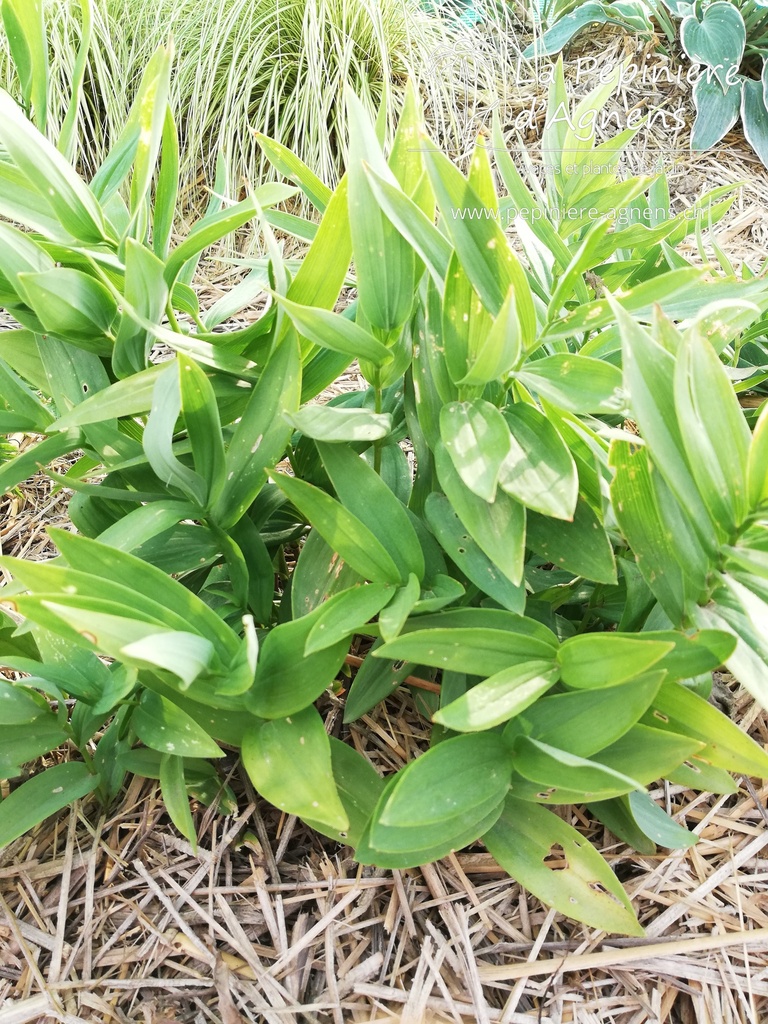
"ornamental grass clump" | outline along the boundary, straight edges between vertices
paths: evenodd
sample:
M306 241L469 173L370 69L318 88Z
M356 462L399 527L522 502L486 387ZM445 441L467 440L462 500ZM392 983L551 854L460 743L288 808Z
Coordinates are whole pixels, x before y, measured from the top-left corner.
M479 839L507 870L544 901L591 926L632 934L643 932L623 887L595 848L556 812L559 805L586 805L595 817L640 852L690 847L697 839L652 799L647 788L660 779L725 795L737 791L731 772L768 777L768 754L706 700L715 670L725 665L764 706L768 701L768 412L742 411L738 391L764 388L768 284L721 267L691 266L674 246L721 218L735 198L732 189L714 189L685 214L673 215L664 176L621 179L584 125L608 100L610 84L570 109L560 68L552 86L546 135L548 180L520 174L497 124L491 148L478 143L466 177L429 138L413 91L387 152L360 100L348 92L348 173L333 190L289 150L263 137L264 153L293 184L263 184L238 203L218 197L183 240L170 238L179 174L177 136L169 96L172 54L161 48L147 66L135 106L107 160L87 184L6 93L0 93L0 300L21 326L0 335L3 431L36 433L40 441L0 466L0 486L7 490L62 455L80 453L66 478L73 531L49 530L59 555L44 564L4 557L0 649L1 776L16 780L27 763L65 746L69 756L15 787L0 804L0 845L11 843L48 815L87 795L116 802L130 773L158 779L169 817L194 847L193 801L232 810L236 799L216 766L234 749L260 796L352 850L359 862L398 869L423 864ZM349 725L414 676L432 683L418 707L434 722L430 748L385 780L342 731L329 737L320 711L355 642L364 659L343 699ZM202 309L191 284L201 252L250 220L259 225L268 257L214 307ZM322 406L313 401L356 359L365 385ZM285 265L274 227L313 239L299 268ZM278 208L299 190L318 211L320 227ZM247 327L219 329L258 297L263 314ZM350 280L358 296L341 314L332 311ZM605 142L614 161L633 133ZM157 362L157 341L174 355Z

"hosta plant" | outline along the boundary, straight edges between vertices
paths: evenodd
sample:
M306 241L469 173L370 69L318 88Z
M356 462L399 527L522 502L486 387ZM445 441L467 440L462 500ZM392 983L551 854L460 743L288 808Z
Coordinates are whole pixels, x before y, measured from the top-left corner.
M760 0L663 0L663 4L646 0L589 0L544 12L543 19L544 32L527 48L526 57L557 54L584 26L596 24L615 24L650 38L657 24L669 44L678 37L674 22L679 20L679 42L684 54L698 70L688 81L693 83L693 98L696 114L691 136L691 150L704 151L716 146L741 118L746 138L764 165L768 164L768 10Z
M60 481L76 491L69 508L77 532L50 531L60 555L44 564L8 559L0 653L4 668L2 776L16 777L24 764L68 742L73 756L25 781L0 804L0 844L89 791L114 800L128 772L159 779L170 818L193 843L196 829L189 800L233 802L215 765L227 747L236 749L258 793L353 850L360 862L400 868L424 863L481 838L503 866L541 898L581 921L623 933L641 930L621 885L595 849L552 808L578 802L641 852L696 841L652 800L646 788L660 778L725 794L736 790L730 771L768 776L767 754L705 700L713 671L725 663L759 700L766 702L766 417L742 414L737 391L762 386L768 285L720 269L691 267L673 247L719 220L734 197L722 188L699 200L691 215L672 215L664 178L620 180L614 165L631 132L599 147L589 126L611 91L608 85L570 111L560 70L553 87L546 135L547 181L514 165L497 124L492 148L478 144L466 178L427 137L412 93L387 156L361 104L350 94L349 170L334 192L284 147L264 138L264 152L323 214L318 228L275 208L293 189L274 185L209 216L173 249L167 242L175 179L175 134L165 98L170 55L159 52L120 144L87 186L5 96L0 102L0 210L27 232L3 225L2 302L23 327L0 338L7 430L34 432L44 440L0 468L0 484L13 487L42 462L77 451L80 459ZM344 699L347 727L411 676L432 682L417 707L435 722L431 749L385 780L343 734L329 738L317 702L335 686L353 641L364 659ZM248 217L258 219L270 257L215 306L203 312L190 285L198 253ZM368 386L322 406L313 401L355 358ZM300 266L284 263L273 227L313 240ZM251 326L230 332L216 329L259 295L265 310ZM357 288L344 313L332 312L347 279ZM565 851L565 868L552 870L552 849Z

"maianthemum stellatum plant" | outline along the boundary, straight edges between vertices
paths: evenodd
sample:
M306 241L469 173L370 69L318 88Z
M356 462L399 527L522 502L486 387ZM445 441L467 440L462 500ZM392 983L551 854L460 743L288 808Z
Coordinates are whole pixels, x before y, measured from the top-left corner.
M742 411L737 393L765 381L768 286L763 278L689 265L674 249L691 232L704 239L734 199L728 189L716 189L684 214L672 215L664 177L619 180L615 164L632 131L599 146L586 125L610 95L610 82L570 110L560 69L551 90L546 182L516 168L499 125L477 148L465 177L427 136L411 92L389 154L356 96L347 95L350 128L348 172L333 192L292 153L264 137L264 152L294 185L264 185L238 204L219 197L179 245L170 245L178 169L175 125L167 101L172 54L161 48L147 68L135 108L106 162L87 185L6 94L0 95L0 302L21 325L0 335L1 429L38 435L38 443L0 466L3 490L64 455L80 453L66 476L47 474L75 492L68 509L76 532L50 530L60 555L42 564L4 557L0 700L0 777L17 778L25 764L66 744L70 758L32 776L0 803L0 845L11 843L46 816L91 793L115 801L129 773L158 779L170 819L195 844L191 798L232 811L235 799L216 769L225 749L237 749L255 788L265 799L353 849L360 863L399 868L420 865L480 838L500 864L544 901L578 919L614 932L641 933L626 893L599 853L552 808L580 803L642 853L696 841L650 798L646 787L660 778L722 794L736 792L732 771L768 777L768 755L706 700L714 670L725 664L763 705L767 699L768 415ZM316 703L337 681L353 640L366 655L344 699L349 724L412 676L430 677L440 688L419 702L434 723L431 748L386 780L343 738L329 737ZM260 224L268 254L225 298L203 311L191 286L200 252L250 219ZM368 386L319 406L313 401L356 358ZM298 187L322 216L317 230L277 209ZM299 266L285 264L274 228L313 239ZM221 325L260 296L267 304L252 325L227 332ZM332 311L346 282L358 296L341 314ZM285 549L300 553L289 576Z

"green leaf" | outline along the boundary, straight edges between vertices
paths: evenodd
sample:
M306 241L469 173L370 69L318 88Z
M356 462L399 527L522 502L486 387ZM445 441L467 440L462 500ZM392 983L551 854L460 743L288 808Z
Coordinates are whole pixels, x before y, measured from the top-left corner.
M329 442L348 441L352 442L377 440L385 437L392 432L392 416L388 413L378 414L362 408L340 408L315 405L302 408L299 412L286 415L287 420L296 429L306 436L321 441Z
M622 737L595 755L601 764L623 774L629 774L643 785L647 785L659 779L668 777L685 763L690 766L705 765L705 749L703 743L679 732L667 731L644 724L635 724ZM651 725L656 726L660 723L654 719ZM651 721L646 714L646 721Z
M48 48L42 0L4 0L0 8L8 46L15 69L18 75L25 109L33 109L35 124L41 133L45 135L47 122L49 77Z
M392 694L407 677L415 671L416 667L413 663L379 659L371 656L372 652L381 646L380 639L374 645L355 675L345 702L344 722L349 723L357 720L374 706Z
M19 273L17 280L23 291L27 303L35 312L46 331L61 337L65 340L101 354L109 350L106 342L112 338L111 330L117 311L115 300L105 286L88 275L77 269L62 267L40 273Z
M630 396L631 410L651 454L651 459L687 514L706 552L713 551L718 547L711 520L687 461L685 444L677 418L674 389L675 359L669 352L651 338L616 302L612 303L622 337L625 386Z
M559 674L552 661L539 660L524 662L496 673L435 713L432 721L459 732L475 732L492 728L519 714L536 701L554 685Z
M38 195L37 206L46 217L55 218L67 234L79 242L98 245L107 240L106 228L101 210L93 195L63 156L29 122L7 93L0 89L0 143L22 175ZM21 210L20 222L26 222Z
M468 489L455 469L452 460L441 443L435 449L435 463L438 479L443 490L467 531L483 552L509 581L517 586L522 579L525 545L526 513L523 507L502 491L497 491L495 500L490 504Z
M300 334L316 345L348 356L350 361L358 357L368 361L378 368L392 360L392 352L368 331L351 320L336 313L323 309L300 305L285 298L275 295L275 299L286 311Z
M31 722L14 725L3 726L3 744L0 750L0 772L3 778L12 778L21 774L22 766L59 747L67 742L69 735L56 720L52 713Z
M339 797L333 775L330 745L322 718L314 708L308 707L290 716L262 723L246 733L242 748L243 763L254 786L269 802L285 812L318 821L334 829L345 830L349 827L349 819Z
M290 437L291 429L284 416L298 410L300 398L300 359L298 343L294 335L289 333L280 343L272 355L251 395L230 442L226 459L227 476L222 492L212 511L213 518L224 528L234 525L243 516L266 482L265 470L272 467L282 456Z
M404 624L414 607L419 601L421 590L419 579L412 572L405 586L398 589L386 606L380 611L378 625L382 638L387 641L395 638L400 632Z
M323 615L324 609L322 604L312 612L296 620L280 624L268 633L261 646L253 688L246 694L246 707L256 716L272 719L293 715L313 703L334 680L349 650L349 641L347 636L307 656L305 650L310 633Z
M188 714L171 701L149 690L145 690L140 701L131 718L131 725L138 737L146 746L164 753L171 753L178 757L211 758L223 757L224 753L205 730Z
M387 550L372 531L342 505L319 488L284 474L276 474L274 481L298 510L307 518L329 546L340 555L347 564L364 578L374 582L396 584L402 583L401 573Z
M671 849L686 849L694 845L699 841L699 837L676 823L646 793L635 792L628 795L628 799L631 811L636 822L642 831L646 835L659 845Z
M336 594L323 604L308 635L305 647L305 655L309 655L340 642L363 628L370 619L379 612L392 596L392 587L386 584L371 583L354 587Z
M475 736L459 736L440 743L410 763L401 771L383 803L378 809L371 838L375 846L376 824L397 827L426 827L471 811L477 806L502 801L509 785L510 756L500 738L496 734L488 733Z
M512 732L519 730L538 740L581 757L590 757L616 741L630 729L646 711L655 697L664 678L664 672L655 671L633 677L627 682L606 689L557 694L544 697L517 718L510 726L505 734L505 739L512 739Z
M537 407L524 403L518 403L503 410L511 437L511 451L502 465L499 482L502 489L531 509L544 515L571 521L574 514L578 497L579 483L576 465L565 443L553 424Z
M372 195L388 219L418 254L425 264L437 286L442 289L448 270L448 266L451 255L451 245L422 209L396 185L377 174L369 166L363 165Z
M643 639L638 636L609 633L593 633L579 635L566 639L558 650L558 662L561 668L563 682L568 686L580 689L592 689L616 686L647 671L674 649L674 643L666 640Z
M748 490L749 506L752 512L768 502L768 472L766 468L768 464L768 403L763 408L753 432L748 459Z
M5 725L23 724L31 722L48 712L47 704L35 698L24 686L29 684L17 684L4 680L0 680L0 724Z
M516 310L520 326L523 347L527 348L536 336L536 318L530 286L521 264L513 252L503 231L494 218L488 216L487 208L456 167L427 138L423 137L425 163L443 218L444 227L452 242L461 266L471 282L486 310L494 317L498 316L510 291L510 287L514 288Z
M132 555L107 544L76 535L66 530L50 528L48 532L55 545L71 567L107 580L117 580L138 594L150 595L154 601L164 606L187 623L187 627L210 639L220 657L227 663L237 652L240 643L233 632L206 603L184 586L161 570Z
M53 766L30 779L4 799L0 804L0 847L6 846L44 820L76 800L84 797L95 789L99 782L99 776L91 774L84 763L73 762Z
M184 758L174 754L163 754L160 761L159 776L162 798L171 820L176 827L189 841L194 852L197 848L197 836L190 808L185 776Z
M622 374L613 364L586 356L567 353L559 353L554 355L527 361L516 377L528 388L559 407L576 414L621 413L625 406L625 399L622 393Z
M644 933L636 918L625 892L601 855L585 838L564 820L546 809L508 797L502 815L483 838L488 850L507 872L540 899L570 917L602 930L640 936Z
M386 163L369 117L361 103L348 89L345 95L350 131L348 162L350 227L360 303L368 322L375 327L388 331L400 327L407 318L413 303L415 279L415 254L410 244L380 209L374 198L366 172L366 164L386 180L395 185L396 180Z
M596 761L583 758L538 740L520 735L515 741L513 766L523 777L542 786L570 788L584 794L584 800L601 799L619 795L641 787L639 781Z
M255 138L270 162L278 172L298 185L319 212L323 213L331 200L332 192L314 173L311 169L284 145L266 136L260 132L255 132Z
M466 530L448 498L441 494L433 493L426 498L425 515L429 526L445 552L473 584L503 607L522 615L525 603L524 587L512 583L498 568L495 562L488 557Z
M217 500L224 485L226 472L224 444L215 393L208 377L193 361L180 353L178 357L181 407L193 456L196 474L206 482L206 504L211 507Z
M183 631L170 632L164 631L160 633L150 633L124 645L121 650L121 656L127 661L147 665L166 670L179 677L183 689L189 688L195 680L210 667L213 656L213 646L209 640L196 634Z
M705 338L696 332L686 335L680 346L675 370L674 391L683 442L694 479L718 529L730 537L743 521L748 512L747 465L751 435L737 398L717 354Z
M337 792L349 821L347 828L343 830L334 829L325 823L309 817L303 819L313 828L343 844L356 846L361 838L384 788L384 781L368 761L351 746L330 736L331 763Z
M201 509L205 507L207 494L206 481L177 457L173 450L174 434L181 408L180 365L178 361L173 361L158 375L154 386L151 409L143 435L144 452L153 471L166 487L181 493Z
M349 447L318 442L317 447L324 466L343 506L366 526L388 552L397 567L400 577L399 582L406 582L411 572L422 580L425 570L424 556L417 536L403 504L398 500L380 476Z
M697 753L702 759L728 771L746 773L762 778L768 778L768 755L761 747L711 704L685 687L675 683L668 683L661 688L643 722L654 728L687 736L707 745Z
M470 402L452 403L445 406L440 415L440 429L441 439L460 478L470 491L487 502L494 501L500 471L510 451L509 430L502 415L496 407L480 398Z
M554 652L549 644L525 631L517 632L478 627L470 628L447 628L425 629L402 635L373 652L375 657L405 660L442 669L482 676L488 676L516 666L519 662L551 658Z
M362 582L361 577L344 562L326 543L316 530L311 530L304 543L291 582L291 597L293 617L297 619L318 607L334 595Z
M557 567L598 582L615 584L617 579L614 554L610 540L594 511L583 499L579 497L572 522L557 520L529 511L527 517L526 544L540 556Z
M690 635L674 631L651 631L643 630L641 636L649 641L671 642L674 648L654 665L656 669L665 669L669 680L689 679L715 670L726 662L733 652L736 645L736 638L728 632L721 630L704 629Z
M168 289L163 277L163 263L148 249L130 237L125 244L125 277L122 290L127 304L140 314L147 321L161 323L168 300ZM145 368L154 339L148 330L140 325L127 313L123 313L116 333L112 358L114 371L118 377L127 377Z

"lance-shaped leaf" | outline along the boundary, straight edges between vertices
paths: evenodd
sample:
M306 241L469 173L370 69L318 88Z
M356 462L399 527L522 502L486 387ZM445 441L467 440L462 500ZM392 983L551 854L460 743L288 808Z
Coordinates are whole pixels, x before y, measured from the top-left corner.
M298 410L300 399L300 357L297 337L291 331L280 343L269 360L248 402L229 445L226 460L226 481L212 512L214 518L224 528L233 525L243 516L266 482L265 470L275 464L282 455L290 437L291 429L283 416Z
M526 544L537 554L557 567L598 582L616 583L616 569L613 549L609 538L603 526L593 510L583 499L579 497L572 521L557 520L529 511L527 517Z
M503 490L534 511L559 519L571 520L574 514L578 497L579 482L576 465L565 443L552 423L536 406L518 402L503 411L511 436L510 451L501 468L499 483Z
M94 790L99 783L99 776L91 773L84 763L70 762L47 769L30 779L0 802L0 848L4 847L27 832L37 824Z
M653 666L674 649L674 642L664 639L643 639L642 634L634 636L606 632L576 635L565 640L558 652L558 661L561 668L563 681L568 686L580 689L592 689L615 686L639 675Z
M169 700L154 692L146 690L139 705L131 717L131 725L142 742L153 749L181 757L217 758L224 756L223 752L203 728L183 710Z
M242 748L243 763L254 786L263 796L282 811L315 820L337 830L349 828L349 819L340 800L333 775L330 744L322 718L314 708L308 707L290 716L262 723L249 730L245 735Z
M310 631L305 646L305 654L309 655L317 651L338 643L364 627L374 615L378 613L392 596L393 588L388 584L372 584L356 586L333 596L321 606L321 610Z
M559 673L551 660L526 661L496 673L435 713L432 720L458 732L475 732L492 728L520 713L535 702L552 687L557 680Z
M373 652L375 657L401 659L442 669L477 675L489 676L531 660L547 660L554 653L550 645L529 632L523 625L526 620L520 619L521 631L494 629L480 627L468 628L464 627L420 629L400 636Z
M343 506L365 525L389 553L400 573L400 582L406 583L411 572L421 581L425 571L424 556L418 538L404 506L393 493L377 472L347 446L319 443L317 447L324 466Z
M641 936L643 931L636 918L627 895L603 858L585 838L564 820L544 808L508 797L502 816L484 836L484 842L493 856L505 870L539 898L568 916L602 930ZM557 852L557 861L552 855Z
M510 453L510 434L504 418L496 407L480 398L470 402L452 403L444 407L440 415L440 431L443 444L459 476L468 489L487 502L493 502L502 467Z

